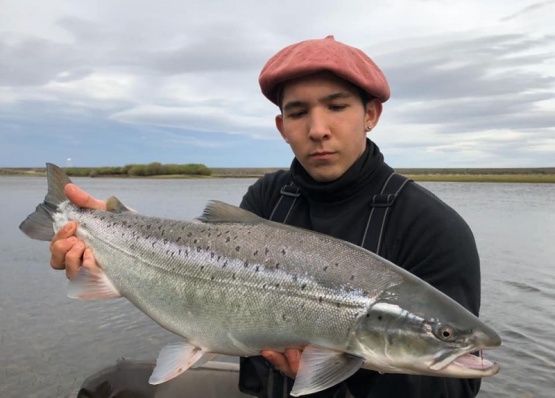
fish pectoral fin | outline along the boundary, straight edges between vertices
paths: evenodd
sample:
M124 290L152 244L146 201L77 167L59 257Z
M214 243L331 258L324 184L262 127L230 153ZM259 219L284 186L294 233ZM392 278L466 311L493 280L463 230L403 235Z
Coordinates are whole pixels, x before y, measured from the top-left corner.
M206 352L202 349L186 342L167 344L161 351L157 359L156 365L150 378L148 383L155 385L171 380L181 374L188 369L203 357Z
M78 299L110 299L122 297L122 296L114 285L102 270L93 270L85 266L82 266L74 277L69 281L68 290L68 297Z
M345 353L311 345L309 345L303 351L295 381L291 394L293 396L298 396L318 392L335 385L343 381L355 373L362 365L364 361L362 358L356 357Z

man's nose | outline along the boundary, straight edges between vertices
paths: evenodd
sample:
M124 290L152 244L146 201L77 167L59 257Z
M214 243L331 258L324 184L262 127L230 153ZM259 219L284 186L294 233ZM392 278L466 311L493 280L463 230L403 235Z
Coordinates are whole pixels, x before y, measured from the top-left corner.
M321 140L325 139L329 137L331 133L330 131L329 124L326 119L325 115L318 111L314 111L310 113L309 125L309 129L308 134L310 139L317 140Z

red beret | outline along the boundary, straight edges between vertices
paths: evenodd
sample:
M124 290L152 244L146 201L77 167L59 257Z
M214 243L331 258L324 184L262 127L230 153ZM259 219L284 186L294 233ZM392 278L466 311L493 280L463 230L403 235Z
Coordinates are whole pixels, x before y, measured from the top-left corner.
M322 71L329 71L361 88L371 96L376 98L383 102L387 101L390 95L389 85L384 74L374 62L364 53L360 50L337 41L330 35L323 39L309 40L291 45L283 49L272 57L263 68L259 77L259 82L262 92L270 101L279 106L280 84L289 80Z

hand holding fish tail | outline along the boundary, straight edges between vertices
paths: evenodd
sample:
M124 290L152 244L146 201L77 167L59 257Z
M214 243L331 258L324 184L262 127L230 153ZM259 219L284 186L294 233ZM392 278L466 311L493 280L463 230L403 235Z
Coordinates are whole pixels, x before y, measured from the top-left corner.
M52 268L59 270L65 269L67 278L71 279L82 265L85 248L85 244L74 236L77 229L77 222L70 221L55 235L51 242L50 247L51 255L50 264ZM80 207L102 210L106 210L106 202L96 199L73 184L67 184L63 190L69 200ZM89 261L89 266L96 267L96 263L91 253Z
M296 375L298 371L300 360L302 352L297 349L288 349L283 353L267 350L261 351L261 355L277 369L284 375L290 378L295 379Z

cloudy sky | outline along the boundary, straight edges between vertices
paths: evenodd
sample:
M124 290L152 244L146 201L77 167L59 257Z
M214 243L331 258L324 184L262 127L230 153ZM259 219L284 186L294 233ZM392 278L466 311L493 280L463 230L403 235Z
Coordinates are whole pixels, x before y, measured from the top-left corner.
M385 0L286 0L272 1L250 0L99 0L95 1L51 0L47 1L1 0L0 25L0 167L42 166L46 161L65 165L69 157L74 166L121 165L157 161L165 163L203 163L210 167L288 167L292 157L289 147L282 141L273 123L277 108L264 98L258 88L258 74L267 59L284 46L303 40L334 35L337 40L361 48L383 69L391 85L392 97L385 105L380 123L369 136L379 145L392 167L555 167L555 0Z

